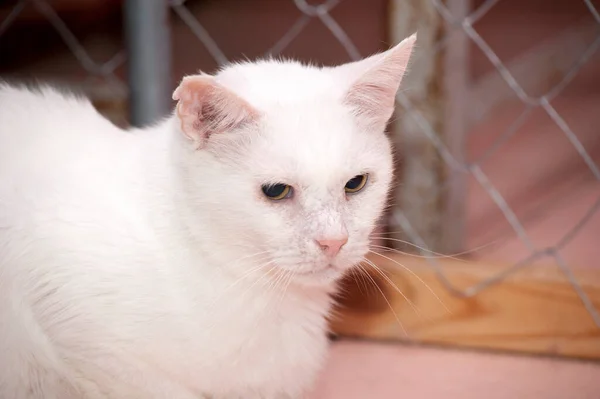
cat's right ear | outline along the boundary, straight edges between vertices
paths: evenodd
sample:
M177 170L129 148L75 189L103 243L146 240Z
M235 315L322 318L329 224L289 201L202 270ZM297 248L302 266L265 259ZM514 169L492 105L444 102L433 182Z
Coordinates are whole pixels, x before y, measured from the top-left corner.
M260 114L250 104L230 90L217 82L213 76L203 74L185 77L173 94L173 99L178 101L176 111L177 116L181 124L181 130L186 137L193 141L198 150L204 146L211 135L234 131L256 121Z

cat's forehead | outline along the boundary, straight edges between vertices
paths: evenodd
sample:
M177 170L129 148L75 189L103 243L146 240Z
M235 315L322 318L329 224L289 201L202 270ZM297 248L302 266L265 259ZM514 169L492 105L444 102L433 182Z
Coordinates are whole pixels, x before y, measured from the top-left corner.
M378 169L381 163L386 163L389 156L388 142L384 135L365 132L357 128L350 114L334 109L328 111L322 107L317 113L305 115L294 113L294 109L282 109L275 115L267 116L262 126L259 139L254 141L253 156L256 168L265 177L284 177L299 183L311 184L318 182L325 186L331 183L336 184L357 174Z
M333 74L328 70L292 61L263 60L254 63L234 64L226 68L216 75L218 82L236 93L258 109L271 107L275 105L291 104L308 101L319 97L326 96L333 99L340 97L343 91L343 87Z

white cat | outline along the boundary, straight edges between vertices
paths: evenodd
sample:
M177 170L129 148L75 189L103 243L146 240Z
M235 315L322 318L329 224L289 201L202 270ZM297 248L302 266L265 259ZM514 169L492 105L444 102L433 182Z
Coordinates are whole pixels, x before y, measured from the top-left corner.
M173 116L147 129L120 130L99 115L88 101L45 88L35 91L3 85L0 89L0 399L142 398L300 398L310 389L327 353L327 318L338 278L367 254L370 234L383 209L392 175L392 154L383 130L394 109L394 99L412 51L415 35L392 49L361 61L327 69L274 60L230 65L214 76L201 74L184 78L172 97L179 102Z

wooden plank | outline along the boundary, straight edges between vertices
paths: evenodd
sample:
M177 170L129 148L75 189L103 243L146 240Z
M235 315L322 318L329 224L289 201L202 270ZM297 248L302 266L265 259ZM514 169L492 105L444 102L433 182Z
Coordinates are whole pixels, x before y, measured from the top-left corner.
M332 321L332 329L337 335L375 339L413 341L419 343L590 359L600 359L600 330L563 274L554 265L544 265L523 269L504 281L485 290L470 298L455 296L445 289L426 260L385 254L391 259L413 271L414 275L392 262L375 255L371 257L403 294L398 292L370 267L363 265L379 288L375 288L362 277L351 276L344 283L344 293L340 300L339 314ZM464 289L496 274L511 265L493 265L480 262L465 262L446 259L439 262L449 280L455 285ZM600 309L600 269L576 269L575 273L593 303ZM390 308L394 309L401 326ZM381 294L386 296L389 306ZM407 300L414 304L414 310Z

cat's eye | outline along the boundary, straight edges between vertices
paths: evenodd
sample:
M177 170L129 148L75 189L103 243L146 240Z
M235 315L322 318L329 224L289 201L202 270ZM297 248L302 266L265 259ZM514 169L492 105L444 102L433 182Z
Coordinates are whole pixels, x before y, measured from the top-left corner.
M358 175L349 180L346 184L344 188L346 193L351 194L356 193L362 190L365 186L368 180L368 174L361 174L363 175Z
M281 183L276 183L278 184L264 185L261 187L262 191L266 197L272 200L276 201L285 199L291 197L293 193L293 190L291 186Z

